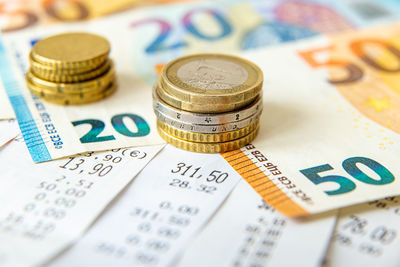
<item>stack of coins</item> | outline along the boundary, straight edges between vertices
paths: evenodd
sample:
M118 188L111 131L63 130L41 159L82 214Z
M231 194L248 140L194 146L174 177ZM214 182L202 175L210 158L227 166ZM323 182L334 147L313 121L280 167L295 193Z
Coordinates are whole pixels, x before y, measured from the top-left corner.
M26 75L26 81L28 87L32 93L45 100L56 104L69 105L73 105L84 104L100 100L108 96L114 92L116 88L116 81L114 68L112 60L107 57L110 51L110 43L104 38L95 34L83 33L66 33L52 36L37 42L33 47L29 56L30 64L30 68Z
M157 126L160 136L166 141L180 148L194 152L213 153L223 152L237 149L251 142L258 133L260 116L262 111L262 91L263 75L260 68L247 60L233 56L221 54L197 54L179 58L169 63L164 67L160 77L153 90L153 108L157 118Z

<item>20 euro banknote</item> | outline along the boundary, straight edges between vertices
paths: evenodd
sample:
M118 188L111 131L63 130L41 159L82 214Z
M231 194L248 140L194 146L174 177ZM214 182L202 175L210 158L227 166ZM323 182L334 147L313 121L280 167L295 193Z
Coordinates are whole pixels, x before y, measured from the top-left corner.
M197 3L174 5L170 7L140 9L117 14L98 20L82 22L66 25L39 27L6 34L0 43L0 55L1 63L0 76L14 110L26 143L34 162L42 162L86 151L96 151L120 147L157 144L162 142L155 130L155 119L151 106L151 86L155 79L157 67L180 55L201 51L235 51L292 41L328 32L345 30L362 25L355 12L349 9L350 5L338 4L324 4L320 1L310 0L301 2L281 1L273 1L268 4L263 1L233 1ZM30 94L25 84L24 75L29 65L28 55L33 43L39 39L53 34L67 31L88 31L103 35L111 42L112 48L111 56L116 64L119 86L116 93L103 101L93 104L77 107L65 107L49 104ZM389 11L380 17L393 18ZM289 17L286 11L298 10ZM299 14L308 14L306 19L300 19Z
M399 16L400 4L393 1L369 1L341 0L337 1L307 0L296 1L288 0L253 0L247 1L235 0L233 1L208 1L182 5L176 5L148 8L144 9L132 16L131 33L137 40L132 63L139 76L148 84L153 83L159 69L170 60L186 54L200 52L219 52L242 51L277 45L313 37L322 34L328 34L398 20Z
M155 121L152 109L151 88L143 84L140 79L136 77L130 65L132 45L136 41L124 33L124 24L114 19L91 24L89 23L58 27L46 27L36 31L22 32L4 38L0 44L0 59L2 63L0 69L0 75L10 101L12 105L23 136L34 162L46 161L86 151L97 151L121 147L150 145L163 143L155 131ZM26 86L24 76L25 72L29 66L28 55L33 43L44 36L67 31L84 31L93 32L105 36L111 43L112 51L111 56L115 62L118 79L118 89L113 95L102 101L93 104L81 106L62 106L50 104L31 94ZM122 33L124 37L124 42L120 42ZM121 31L113 31L114 28Z

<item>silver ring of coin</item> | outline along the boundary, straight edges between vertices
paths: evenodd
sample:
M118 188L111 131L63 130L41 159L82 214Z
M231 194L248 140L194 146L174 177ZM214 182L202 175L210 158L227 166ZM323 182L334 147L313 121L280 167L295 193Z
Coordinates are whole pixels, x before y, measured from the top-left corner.
M249 117L253 115L262 108L262 94L259 95L256 100L248 106L237 111L233 112L229 112L218 114L213 114L193 113L178 109L171 106L165 103L159 96L156 91L156 87L153 87L153 108L155 112L159 112L166 116L170 117L185 123L192 124L200 124L211 125L228 123L242 120Z
M254 114L244 119L227 123L210 125L204 124L187 123L177 119L173 118L162 113L155 109L155 114L159 120L176 128L181 130L194 132L201 133L220 133L238 130L244 128L253 123L260 118L262 111L262 107Z

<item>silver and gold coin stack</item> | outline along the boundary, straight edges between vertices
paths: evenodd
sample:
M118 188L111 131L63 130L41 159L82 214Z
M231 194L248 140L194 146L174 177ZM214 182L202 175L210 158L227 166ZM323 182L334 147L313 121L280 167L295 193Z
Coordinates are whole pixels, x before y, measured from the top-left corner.
M260 118L262 111L262 91L263 75L261 69L253 63L238 57L221 54L196 54L179 58L166 65L153 89L153 108L157 118L157 126L159 134L165 141L185 150L206 153L218 153L237 149L251 142L258 134Z
M114 92L116 88L116 81L114 68L112 60L107 57L110 51L110 43L104 38L95 34L85 33L67 33L52 36L37 42L33 47L29 56L30 68L26 75L26 81L28 87L32 93L45 100L56 104L69 105L75 105L84 104L100 100L108 96Z

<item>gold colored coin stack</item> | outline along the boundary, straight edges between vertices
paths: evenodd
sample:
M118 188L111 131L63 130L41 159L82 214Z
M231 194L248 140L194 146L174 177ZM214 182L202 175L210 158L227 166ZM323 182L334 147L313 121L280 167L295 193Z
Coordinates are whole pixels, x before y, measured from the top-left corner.
M164 67L160 77L153 90L153 108L157 118L157 125L159 134L165 141L185 150L206 153L218 153L237 149L251 142L258 134L260 117L262 112L262 91L263 75L260 68L247 60L233 56L221 54L197 54L179 58L169 63Z
M52 36L37 42L33 47L29 56L30 64L30 68L26 75L26 81L28 87L32 93L45 100L52 103L66 105L75 105L84 104L100 100L112 94L116 89L116 80L114 68L112 60L107 57L110 51L110 43L104 38L95 34L83 33L67 33Z

